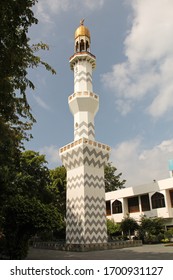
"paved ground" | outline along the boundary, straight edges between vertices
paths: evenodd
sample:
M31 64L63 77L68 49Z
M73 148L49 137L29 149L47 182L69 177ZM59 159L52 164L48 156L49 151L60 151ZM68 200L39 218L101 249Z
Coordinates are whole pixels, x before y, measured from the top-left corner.
M163 244L158 244L156 245L145 245L138 247L125 248L121 249L105 250L101 251L79 252L72 252L52 250L38 249L30 248L27 260L173 260L173 246L166 246Z

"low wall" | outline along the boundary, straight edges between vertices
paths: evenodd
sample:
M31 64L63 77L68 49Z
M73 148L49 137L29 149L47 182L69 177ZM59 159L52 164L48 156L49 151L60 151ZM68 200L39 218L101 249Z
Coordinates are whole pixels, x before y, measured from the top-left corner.
M54 242L34 242L33 244L33 248L47 249L52 250L74 251L84 251L99 250L103 250L116 249L132 247L142 246L142 241L140 240L130 240L126 241L122 241L110 242L102 244L70 244Z

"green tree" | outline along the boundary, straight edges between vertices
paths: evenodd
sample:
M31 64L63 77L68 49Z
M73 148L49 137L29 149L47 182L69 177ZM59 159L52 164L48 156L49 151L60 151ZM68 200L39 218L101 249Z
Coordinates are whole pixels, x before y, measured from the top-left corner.
M39 22L34 16L32 8L37 1L35 0L1 0L0 19L0 90L0 159L0 180L2 188L3 189L11 183L13 174L16 168L22 144L22 140L30 136L25 132L30 129L35 120L31 113L31 109L27 99L26 92L27 88L34 89L34 84L28 79L28 69L38 67L39 65L43 65L54 74L55 72L50 65L43 61L41 59L36 53L40 50L45 50L49 47L41 42L35 45L32 45L28 36L28 31L30 26Z
M48 230L60 229L63 223L61 214L53 202L54 194L49 186L50 182L49 170L46 166L46 162L44 156L32 151L25 151L20 158L19 166L15 181L12 189L8 193L8 199L2 208L3 218L2 227L5 238L5 246L7 255L12 259L20 259L26 257L28 246L28 242L32 235Z
M54 205L58 206L59 211L60 211L64 218L65 218L66 212L66 170L64 166L60 166L56 168L51 170L50 171L50 182L51 180L50 186L51 190L54 194Z
M12 259L23 259L27 256L29 240L32 236L41 232L42 231L49 231L59 227L60 223L62 225L61 216L56 208L51 204L46 204L35 198L29 198L23 195L15 195L14 197L10 196L8 203L4 208L4 215L5 221L3 227L3 232L5 236L5 251L8 256Z
M120 227L123 232L123 234L126 238L128 235L130 239L131 237L131 235L135 233L133 232L139 228L139 226L135 219L130 217L127 217L125 218L121 221L121 223Z
M121 234L120 225L121 224L114 223L116 222L112 219L113 220L107 219L107 233L110 238L112 238L112 236L114 236L118 234L119 235Z
M50 182L51 180L50 186L51 192L54 194L53 199L53 203L55 207L57 207L62 217L62 222L61 227L55 230L54 229L53 236L56 239L65 239L66 223L65 225L66 209L66 170L64 166L60 166L52 170L50 170Z
M0 19L0 72L0 112L1 122L9 123L11 128L18 134L22 134L24 138L24 131L31 128L32 124L35 120L31 113L31 109L27 101L26 92L27 88L34 89L34 84L28 79L28 69L38 67L39 65L43 65L54 74L56 72L52 69L50 65L41 60L39 56L34 54L41 49L45 51L49 47L41 42L35 45L30 44L30 39L28 36L28 31L30 26L39 22L34 16L32 8L37 1L35 0L1 0Z
M18 168L19 159L20 155L20 151L18 147L19 142L17 137L12 129L10 129L9 124L6 124L2 122L0 117L0 169L0 199L4 200L5 198L6 193L7 189L11 186L14 181L14 176L15 178L16 171ZM1 203L0 205L0 210L1 208Z
M159 242L164 236L164 222L163 218L147 218L144 216L141 217L139 232L139 235L142 240L147 243L152 243Z
M13 192L31 197L39 198L42 202L46 203L52 201L53 195L50 196L49 188L48 187L50 183L50 176L48 167L46 165L47 163L44 155L41 155L37 152L28 150L28 151L23 152L20 157L20 163L18 172L16 175L14 183Z
M120 173L116 175L115 173L117 170L117 168L112 165L113 164L109 162L105 167L104 171L105 173L105 191L108 192L123 188L124 188L124 183L125 185L126 180L121 180L120 178L122 175L122 173Z
M35 121L34 116L32 115L30 106L27 99L27 89L34 89L34 85L28 77L28 68L36 68L41 65L54 74L55 70L50 65L43 61L41 59L38 55L38 50L48 50L49 46L41 42L32 46L28 33L29 29L33 24L37 24L38 20L35 18L32 8L38 0L1 0L0 17L0 89L0 169L0 203L0 214L0 233L3 219L2 210L2 206L8 202L9 197L9 193L11 193L16 181L16 174L18 174L21 151L24 139L29 139L28 131L32 126Z

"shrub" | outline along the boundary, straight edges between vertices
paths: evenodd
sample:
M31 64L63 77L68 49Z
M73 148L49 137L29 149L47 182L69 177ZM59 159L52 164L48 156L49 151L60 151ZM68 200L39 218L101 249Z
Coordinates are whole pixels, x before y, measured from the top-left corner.
M166 240L167 238L170 242L171 238L173 238L173 229L167 229L169 230L165 231L164 236Z
M116 223L115 223L113 219L111 220L107 219L107 233L109 238L112 239L112 237L117 235L117 236L121 234L120 229L120 225Z

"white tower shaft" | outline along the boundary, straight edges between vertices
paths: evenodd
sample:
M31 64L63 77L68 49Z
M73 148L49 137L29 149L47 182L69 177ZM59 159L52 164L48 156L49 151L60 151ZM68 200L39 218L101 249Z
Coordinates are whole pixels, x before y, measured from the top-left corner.
M74 68L74 92L88 91L92 92L93 91L92 80L92 66L90 62L91 61L86 61L86 57L84 55L84 59L77 62Z
M95 139L94 118L98 110L99 106L99 99L97 95L93 93L92 78L92 72L95 67L96 61L95 56L87 52L82 52L74 54L70 59L71 68L74 72L74 93L69 99L69 106L71 111L74 116L74 140L84 137L94 140Z

